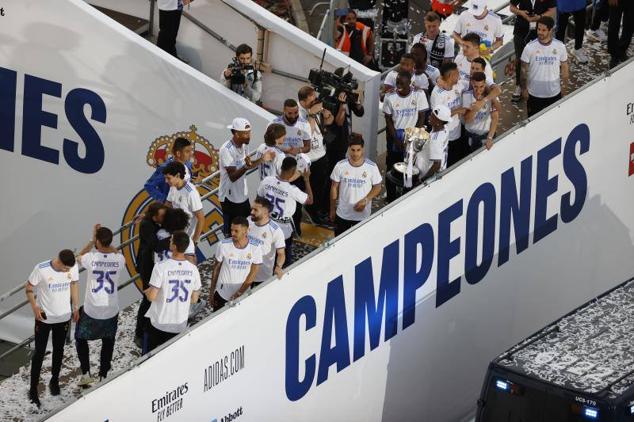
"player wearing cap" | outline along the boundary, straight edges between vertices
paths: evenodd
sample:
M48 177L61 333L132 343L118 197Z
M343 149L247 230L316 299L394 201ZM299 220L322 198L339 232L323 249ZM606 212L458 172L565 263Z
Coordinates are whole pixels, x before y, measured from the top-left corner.
M167 205L174 208L182 209L189 217L190 223L186 230L196 245L204 228L204 213L200 195L196 187L190 182L184 181L184 167L181 163L173 162L164 168L165 179L170 188L167 199ZM196 226L191 225L194 217L196 220Z
M552 32L554 25L554 19L548 16L542 16L537 23L537 39L527 44L521 56L522 66L520 82L523 90L523 95L527 100L527 112L529 117L548 107L560 99L566 92L568 80L568 58L565 45L557 39L553 39Z
M417 153L415 162L416 166L419 170L419 183L424 181L438 172L445 169L447 165L447 157L448 135L447 124L452 118L450 109L443 105L438 105L431 110L429 120L432 131L430 133L430 138L424 145L420 152Z
M49 387L51 395L55 396L60 394L59 375L61 368L66 334L72 313L73 320L77 321L79 317L78 309L79 303L79 274L74 253L70 250L66 249L59 252L57 257L38 264L34 268L25 285L26 295L32 309L35 319L34 352L32 358L29 397L31 402L40 407L40 402L37 389L42 365L50 332L52 332L52 342L53 346L51 376Z
M486 78L485 74L481 72L473 73L471 80L471 89L463 93L463 106L468 109L465 113L464 118L467 142L472 153L481 147L484 139L487 150L491 148L493 144L493 138L497 129L500 105L497 99L489 100L486 97Z
M246 146L250 143L251 124L244 118L235 118L229 128L232 134L232 139L224 143L220 149L219 155L220 181L218 194L223 214L223 232L227 238L230 234L230 224L233 218L237 216L248 217L250 210L246 176L246 172L256 166L249 157Z
M308 121L300 116L299 106L296 100L292 99L288 99L284 101L283 111L283 115L274 119L272 123L277 123L285 126L286 132L283 146L281 148L287 155L295 157L298 153L306 153L310 151L311 147L311 129Z
M178 137L174 141L171 148L172 156L167 159L167 161L158 167L150 178L145 183L144 188L153 199L161 202L165 202L170 188L165 181L163 173L163 169L170 163L174 161L179 162L185 165L185 175L184 180L189 182L192 178L192 163L191 159L193 155L194 149L192 142L187 139L182 137Z
M88 340L102 340L99 378L106 378L110 369L118 323L119 304L118 299L118 282L121 274L125 269L125 257L111 245L113 234L111 230L98 224L94 227L92 240L79 252L79 261L82 267L87 270L87 281L84 306L80 308L80 315L75 331L76 347L82 373L79 386L88 386L94 381L90 373L89 349Z
M216 263L212 275L210 290L209 302L213 304L214 311L220 309L229 301L238 298L248 289L255 279L257 273L262 262L262 251L255 241L248 237L249 222L245 217L237 216L231 223L231 238L223 240L217 247L215 255Z
M380 193L382 179L379 169L375 163L364 157L364 141L360 134L352 133L349 140L348 158L339 162L335 167L331 175L330 206L330 219L335 223L335 236L339 235L371 215L372 200Z
M453 36L456 42L463 47L463 37L468 33L473 32L480 36L480 46L483 56L490 57L496 49L502 46L503 42L503 30L501 18L493 12L487 9L487 0L471 0L468 11L460 14L454 30Z
M297 208L297 204L304 205L310 205L313 201L313 195L310 183L310 170L306 169L302 175L306 188L305 192L301 191L298 187L290 183L290 179L295 176L297 169L297 160L292 157L286 157L282 164L282 170L279 176L275 177L268 177L263 180L258 188L258 195L266 198L273 204L273 210L271 213L271 217L281 228L284 233L286 246L285 251L286 256L285 265L290 265L293 261L292 246L293 232L297 231L292 218Z
M396 92L387 95L383 106L383 110L385 117L387 133L386 134L387 148L386 165L389 171L395 163L403 161L404 157L403 143L404 139L404 130L409 127L422 127L425 119L425 112L429 107L425 94L421 91L415 91L411 89L411 74L404 72L400 72L397 78L397 88ZM389 180L386 184L387 197L388 203L397 198L396 188Z
M270 219L270 213L273 208L273 204L266 198L258 196L253 203L250 216L248 219L249 224L248 235L261 249L262 257L262 262L256 275L251 287L256 287L263 282L268 280L274 273L281 279L285 258L285 239L284 234L279 225Z
M166 261L162 262L154 267L149 287L144 292L148 300L152 303L146 315L150 320L144 339L143 353L145 354L174 337L186 329L190 310L190 304L198 302L201 285L200 275L196 266L185 259L184 253L191 241L187 233L181 231L173 233L170 248L172 257Z

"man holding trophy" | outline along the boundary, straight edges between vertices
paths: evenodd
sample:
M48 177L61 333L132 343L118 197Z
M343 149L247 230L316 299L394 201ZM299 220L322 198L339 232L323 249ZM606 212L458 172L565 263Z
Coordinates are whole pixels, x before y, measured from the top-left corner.
M391 169L397 163L403 161L406 151L404 143L406 128L422 128L425 120L425 112L429 107L424 91L414 91L411 87L411 74L401 70L396 77L396 90L386 96L383 109L385 115L387 134L386 132L387 147L386 168ZM391 202L398 197L397 188L399 184L390 178L386 180L387 201Z

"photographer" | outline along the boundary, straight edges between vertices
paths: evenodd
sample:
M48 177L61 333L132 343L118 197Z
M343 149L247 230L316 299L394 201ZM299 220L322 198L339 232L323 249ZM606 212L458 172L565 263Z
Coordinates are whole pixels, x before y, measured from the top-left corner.
M262 92L261 73L255 67L252 61L252 48L246 44L242 44L237 47L233 61L221 74L221 81L225 86L254 103L259 104Z

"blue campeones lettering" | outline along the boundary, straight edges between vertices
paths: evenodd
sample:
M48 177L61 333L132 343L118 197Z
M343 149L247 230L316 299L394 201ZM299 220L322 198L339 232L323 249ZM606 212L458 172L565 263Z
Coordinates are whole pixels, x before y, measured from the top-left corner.
M96 173L103 167L105 156L104 146L97 132L90 122L105 123L107 115L105 102L97 93L86 89L79 88L68 91L64 103L65 114L68 122L77 134L83 144L83 156L80 156L80 143L74 140L65 138L60 142L65 161L70 167L79 172L89 174ZM58 165L60 150L42 145L42 127L58 129L58 115L44 110L43 104L45 95L62 99L62 84L27 74L24 78L24 97L22 123L22 140L21 151L22 155ZM0 149L11 152L15 150L15 132L17 88L17 72L0 67ZM85 105L90 107L90 117L84 114Z
M428 281L435 258L437 271L436 278L436 307L441 306L461 292L461 275L450 280L451 260L464 256L463 274L469 285L480 285L494 262L496 233L498 227L498 267L509 261L512 226L516 253L521 253L528 248L532 208L533 212L533 243L537 243L556 230L559 218L564 223L570 223L580 214L586 199L588 181L586 172L579 158L590 150L590 133L587 125L581 124L572 130L562 148L562 139L557 139L534 154L520 162L519 178L515 168L509 168L500 175L499 201L494 184L486 182L476 188L470 198L458 200L438 214L436 238L431 224L425 222L383 248L380 275L373 272L373 257L369 257L356 265L354 278L353 342L350 346L343 275L338 276L327 284L324 309L319 311L322 317L320 352L304 357L300 356L300 341L303 334L317 327L318 304L312 296L304 296L292 306L287 317L285 390L289 400L296 401L305 396L313 385L319 385L327 381L333 365L339 373L350 365L363 357L369 351L376 349L381 343L381 331L385 343L398 333L399 295L402 296L402 331L415 323L417 291ZM553 161L560 157L563 173L572 186L572 191L561 194L558 203L559 213L552 213L554 207L549 205L560 187L559 174L553 174ZM403 287L399 287L400 245L402 241ZM464 224L464 240L455 234L460 224ZM536 162L534 198L532 203L533 163Z

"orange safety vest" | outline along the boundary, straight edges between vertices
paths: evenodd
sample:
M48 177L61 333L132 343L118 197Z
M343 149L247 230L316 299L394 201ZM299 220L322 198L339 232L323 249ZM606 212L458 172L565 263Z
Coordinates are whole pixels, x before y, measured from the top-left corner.
M336 49L344 53L344 54L349 55L351 47L350 35L347 31L345 25L343 25L343 32L337 43ZM360 22L356 22L356 29L362 32L362 49L365 55L369 55L368 54L366 46L367 40L370 35L371 31L369 27Z

